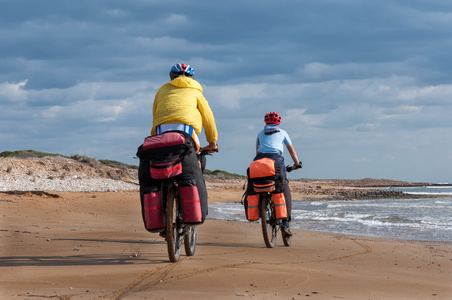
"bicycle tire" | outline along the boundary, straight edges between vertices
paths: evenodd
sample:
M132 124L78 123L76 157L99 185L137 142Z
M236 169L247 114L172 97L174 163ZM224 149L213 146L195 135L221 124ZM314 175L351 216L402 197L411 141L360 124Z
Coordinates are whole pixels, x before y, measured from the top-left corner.
M283 233L282 235L284 246L289 247L291 244L291 236L286 235Z
M178 201L174 188L169 188L167 193L166 204L166 238L168 253L169 258L171 262L178 262L180 258L181 250L181 236L178 229L179 226L178 221Z
M195 226L186 226L184 232L184 242L185 252L187 256L193 256L195 253L196 247L197 231L197 227Z
M274 207L269 195L260 195L260 209L261 221L263 237L265 244L267 248L273 248L276 244L277 234L277 230L275 212Z

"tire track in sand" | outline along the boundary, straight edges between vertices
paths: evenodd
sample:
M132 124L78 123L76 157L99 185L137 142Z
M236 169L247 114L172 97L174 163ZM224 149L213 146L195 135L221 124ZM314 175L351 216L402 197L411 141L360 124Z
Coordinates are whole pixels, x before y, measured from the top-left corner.
M119 290L113 292L101 298L119 300L131 293L133 293L145 290L160 283L169 275L170 271L177 267L179 263L169 263L162 266L156 268L150 271L146 272L130 283L125 287Z
M256 264L257 265L276 265L299 264L304 264L324 262L340 260L356 256L369 254L372 252L372 248L364 243L353 240L351 241L361 248L361 250L350 254L325 258L321 259L304 261L278 262L271 263L267 262L248 261L232 263L201 269L196 269L168 278L173 270L186 259L186 257L182 258L178 263L169 263L147 272L142 275L125 287L110 294L104 297L110 299L119 300L129 295L137 292L144 291L165 281L166 282L176 280L180 280L213 272ZM257 250L255 249L246 249L238 252ZM221 255L224 253L218 253L215 255ZM210 254L207 256L214 256L214 254Z

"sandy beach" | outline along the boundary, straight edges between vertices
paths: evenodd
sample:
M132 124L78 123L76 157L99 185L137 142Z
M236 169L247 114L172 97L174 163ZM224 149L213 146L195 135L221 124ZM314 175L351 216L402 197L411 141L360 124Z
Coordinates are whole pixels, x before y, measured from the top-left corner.
M138 191L118 191L114 192L96 192L0 193L1 222L0 227L0 299L259 299L452 299L452 246L426 243L351 236L294 230L291 247L284 247L280 239L274 249L267 249L264 244L259 223L254 223L208 220L198 228L198 238L195 256L189 257L182 255L179 263L169 263L165 241L156 234L149 233L142 227ZM225 201L239 201L243 192L240 188L227 187L219 183L209 183L209 203Z

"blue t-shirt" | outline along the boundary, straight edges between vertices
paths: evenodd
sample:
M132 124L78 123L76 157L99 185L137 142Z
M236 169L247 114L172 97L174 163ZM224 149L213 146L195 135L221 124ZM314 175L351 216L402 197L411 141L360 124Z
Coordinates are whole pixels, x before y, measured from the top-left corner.
M293 145L290 138L286 131L278 128L280 131L269 135L265 135L265 129L260 132L257 137L256 144L258 154L259 153L276 153L283 154L284 145L288 146Z

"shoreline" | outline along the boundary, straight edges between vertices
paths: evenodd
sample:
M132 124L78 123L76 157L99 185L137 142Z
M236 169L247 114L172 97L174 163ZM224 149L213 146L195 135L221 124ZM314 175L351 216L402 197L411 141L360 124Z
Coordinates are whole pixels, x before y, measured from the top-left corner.
M334 192L329 194L317 194L310 197L298 192L292 192L292 198L294 202L304 203L313 202L343 201L350 202L351 206L354 201L358 202L364 200L374 200L379 201L392 200L397 201L423 199L435 199L452 198L452 196L446 196L448 197L432 195L431 197L413 197L410 195L400 198L391 198L387 197L377 198L343 199L335 196ZM235 189L231 186L225 187L225 183L212 186L208 189L209 197L209 204L231 203L235 204L240 202L243 191L240 189ZM386 232L387 228L383 228L380 234L372 233L373 229L367 234L356 234L361 230L356 227L350 235L350 236L357 235L363 237L387 238L393 240L408 241L412 240L420 242L425 241L432 244L451 245L452 243L448 243L441 235L442 239L424 239L425 233L420 232L416 235L420 238L412 238L409 233L405 238L390 237L395 234L393 234ZM307 226L302 224L300 220L294 220L291 227L300 230L310 230L305 227L318 227L316 226ZM325 230L311 230L314 232L319 232L339 234L344 234L345 228L340 232L336 232ZM232 208L232 214L229 220L235 220L237 217L237 207ZM221 218L216 215L214 211L211 211L210 216L220 220ZM246 223L244 212L243 209L243 222ZM324 190L333 191L333 189L327 189ZM310 211L310 207L304 210ZM238 221L241 222L242 218Z
M306 226L307 223L299 220L292 220L291 225L292 231L295 230L305 231L315 233L319 233L343 235L350 238L371 239L375 239L375 238L389 241L414 243L419 244L423 244L452 246L452 242L450 239L442 237L434 238L425 238L422 233L416 233L416 235L420 237L413 236L412 232L410 237L402 234L396 236L392 236L390 231L389 233L385 227L377 233L361 232L355 228L352 233L348 233L347 229L341 230L331 230L325 229L305 228L310 226ZM260 221L254 222L249 222L243 215L243 219L239 219L224 217L224 218L208 215L207 220L224 221L243 223L254 223L260 225ZM230 203L236 203L234 202L224 202L217 205L220 205ZM316 199L312 201L333 201L331 200L322 200ZM400 200L399 198L394 200ZM305 201L303 200L299 202Z
M232 299L236 298L265 299L302 299L308 297L323 299L343 298L353 299L449 299L452 295L452 246L415 243L408 241L294 230L291 247L284 247L280 238L275 248L267 249L263 241L260 224L207 219L198 229L198 237L195 255L190 258L183 254L179 263L169 263L165 241L156 234L149 233L143 228L137 191L119 191L115 192L56 192L58 197L46 194L1 194L0 208L2 212L0 227L0 299L17 299L52 298L72 300L105 299ZM238 192L225 189L209 190L209 198L214 202L224 202L237 197Z

